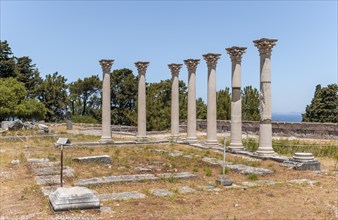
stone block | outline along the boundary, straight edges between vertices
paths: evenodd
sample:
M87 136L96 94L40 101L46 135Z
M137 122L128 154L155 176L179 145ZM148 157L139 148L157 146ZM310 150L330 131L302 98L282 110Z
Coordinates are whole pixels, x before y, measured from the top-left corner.
M217 191L215 192L220 191L221 191L221 189L217 187L210 185L206 185L208 186L199 186L200 189L208 191Z
M142 193L136 192L124 192L120 193L104 194L99 195L99 199L102 200L120 200L137 199L141 199L146 197L146 195Z
M191 193L197 192L197 190L191 188L186 186L183 186L178 188L178 192L182 194Z
M159 177L157 177L153 174L137 174L135 175L130 175L112 176L108 176L99 178L95 178L79 180L75 185L80 186L92 185L101 184L117 183L126 182L135 182L150 181L159 180Z
M230 178L223 176L221 178L220 176L217 180L216 178L216 184L224 186L230 186L234 183L233 182Z
M84 163L88 163L92 162L97 163L110 164L112 163L111 158L107 155L99 155L95 156L79 157L73 159L74 161Z
M177 179L187 179L194 178L197 176L193 174L188 172L181 172L179 173L164 173L158 174L156 175L160 178L168 179L170 178Z
M164 189L151 189L150 191L153 195L161 197L164 197L173 195L173 193L168 190Z
M55 211L82 210L83 209L99 209L100 207L100 202L95 192L84 187L75 187L65 188L61 187L49 195L49 201L52 208Z
M55 185L60 184L60 175L50 175L48 176L35 176L36 183L39 185Z

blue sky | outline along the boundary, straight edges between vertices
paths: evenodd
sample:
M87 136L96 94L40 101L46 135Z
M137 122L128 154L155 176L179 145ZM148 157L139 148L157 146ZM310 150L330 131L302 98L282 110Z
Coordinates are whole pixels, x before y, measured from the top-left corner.
M113 69L130 68L136 74L135 61L149 61L150 65L147 72L147 82L155 82L171 78L167 63L183 63L183 59L194 58L202 59L197 70L197 96L207 100L207 66L201 55L210 52L223 54L217 65L217 90L231 86L231 60L224 50L228 46L244 46L248 48L242 59L242 87L250 85L259 89L259 54L252 41L263 37L279 39L273 51L271 59L272 89L272 107L274 113L303 112L313 97L315 85L337 83L337 1L163 1L16 1L1 1L1 40L7 40L16 56L30 56L37 65L43 77L56 71L65 76L69 82L96 74L102 75L98 60L104 58L116 60ZM179 77L187 83L187 70L184 65Z

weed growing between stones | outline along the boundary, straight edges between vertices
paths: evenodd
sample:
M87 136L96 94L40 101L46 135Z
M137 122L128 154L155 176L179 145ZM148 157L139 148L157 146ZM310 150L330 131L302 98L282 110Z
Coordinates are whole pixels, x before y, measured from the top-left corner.
M250 181L257 181L258 179L258 175L256 174L249 174L248 176L247 174L247 179Z
M212 176L212 170L208 167L210 166L206 166L204 169L205 176L209 176L207 177Z

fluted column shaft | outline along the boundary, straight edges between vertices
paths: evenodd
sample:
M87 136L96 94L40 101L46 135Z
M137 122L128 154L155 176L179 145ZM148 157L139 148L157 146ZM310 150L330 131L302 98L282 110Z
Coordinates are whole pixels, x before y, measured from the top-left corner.
M198 59L189 59L184 61L188 69L188 105L187 126L187 141L192 142L197 142L196 129L196 70L200 60Z
M232 66L232 90L231 113L231 125L230 140L230 144L229 149L233 151L242 150L244 149L242 142L242 114L241 91L241 62L242 56L245 52L246 48L242 47L232 47L226 49L231 58Z
M149 62L136 62L135 65L137 67L138 71L138 118L137 125L138 127L136 139L139 142L143 142L147 141L146 126L146 79L145 77L147 68L149 64Z
M203 55L204 59L207 61L208 71L208 96L207 103L207 139L205 143L206 146L211 147L218 147L217 132L217 117L216 96L216 69L217 61L220 57L220 54L212 54L208 53L210 54Z
M268 39L264 38L259 40L254 41L255 46L259 49L260 55L260 119L259 142L259 147L257 153L263 156L270 156L275 154L275 153L272 147L272 127L271 122L272 118L271 99L271 70L270 61L272 49L276 44L277 40L273 39Z
M103 76L102 95L102 133L100 142L104 143L111 142L112 142L111 118L111 100L110 79L110 72L114 61L112 60L105 60L103 59L99 61L103 72Z
M179 80L178 78L179 72L182 66L182 64L169 64L168 66L171 72L172 76L172 82L171 101L171 138L174 142L178 140L179 134Z

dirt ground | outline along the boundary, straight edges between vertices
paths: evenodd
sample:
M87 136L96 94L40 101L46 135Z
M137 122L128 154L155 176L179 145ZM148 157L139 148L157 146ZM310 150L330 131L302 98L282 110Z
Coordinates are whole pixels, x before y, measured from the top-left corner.
M230 189L224 188L220 191L203 191L197 187L214 183L221 171L220 167L211 166L201 161L201 157L206 156L221 159L222 153L198 149L189 146L177 145L150 145L119 147L82 147L65 149L66 158L65 163L75 169L75 178L66 178L66 184L73 184L79 179L96 177L108 175L118 175L136 173L134 167L146 166L155 161L159 161L158 173L165 172L176 169L178 173L186 171L196 174L197 178L186 180L179 180L101 185L90 187L100 193L127 192L136 191L146 194L146 198L120 201L102 201L101 207L109 207L112 211L104 212L92 210L54 213L50 210L47 197L43 196L39 186L35 184L34 176L25 159L24 153L31 157L44 158L59 161L59 150L53 147L54 139L36 140L31 139L25 143L21 142L4 141L0 143L1 150L0 159L1 172L0 177L1 184L0 195L0 219L160 219L338 219L337 204L337 161L329 158L318 158L321 162L322 172L291 170L280 166L277 162L269 161L253 162L227 154L227 161L262 167L273 170L273 174L258 177L259 180L272 180L282 182L275 185L267 185L242 189ZM95 164L78 164L70 160L76 156L101 155L106 154L112 158L113 162L111 166ZM177 150L189 154L193 154L201 156L192 159L179 157L169 157L166 153L153 151L153 149L163 149L169 151ZM168 189L175 192L173 196L167 197L157 197L149 193L149 189L160 189ZM227 175L237 184L249 180L248 176L229 171ZM288 183L285 181L294 179L308 179L318 182L313 185ZM176 189L181 186L187 186L199 190L195 193L179 194ZM14 154L14 148L18 158L23 162L18 165L10 164Z

